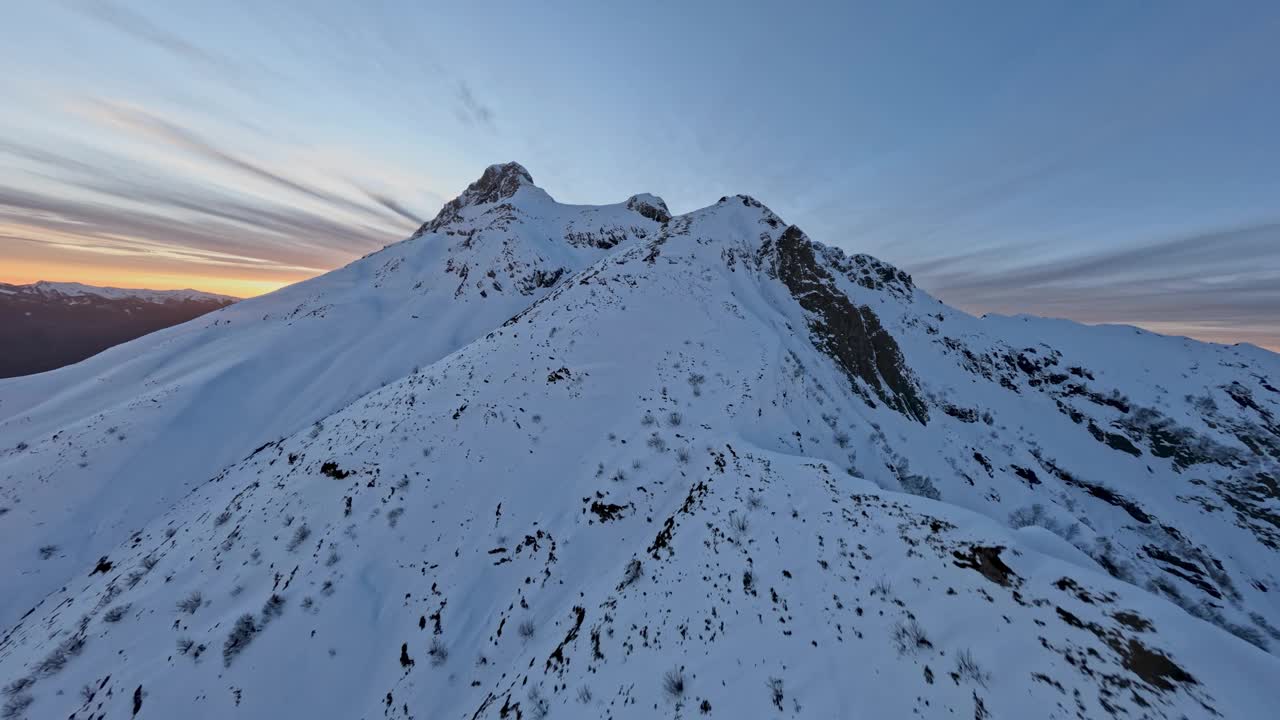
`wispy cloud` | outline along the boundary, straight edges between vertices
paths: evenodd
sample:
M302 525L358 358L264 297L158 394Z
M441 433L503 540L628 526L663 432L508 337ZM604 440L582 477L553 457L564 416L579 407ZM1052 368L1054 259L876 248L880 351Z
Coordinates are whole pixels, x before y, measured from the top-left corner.
M294 272L319 273L405 236L422 221L399 200L386 192L357 191L350 181L347 195L292 178L262 162L248 160L173 122L141 109L95 103L96 114L166 149L155 157L183 153L196 163L255 180L274 192L245 192L244 186L224 187L210 177L192 176L187 166L176 169L151 165L142 157L92 149L72 142L66 152L0 140L0 157L9 157L29 177L39 180L24 187L0 185L0 221L9 226L9 235L62 250L155 259L182 260L193 263Z
M455 96L459 104L457 114L460 120L469 125L477 125L490 130L496 129L494 123L494 112L488 105L481 102L476 98L469 84L462 80L457 81L457 90Z
M197 67L202 70L212 71L235 85L243 85L250 74L247 69L231 57L202 47L153 23L143 15L116 3L105 0L63 0L64 5L74 11L136 40L164 50L174 57Z
M366 189L364 191L368 197L383 207L389 210L399 216L415 224L421 225L424 221L421 217L405 207L395 199L383 193L371 191Z
M906 268L915 274L918 283L942 299L977 312L1026 313L1075 318L1086 322L1138 324L1221 339L1244 339L1273 348L1280 348L1280 250L1280 222L1263 222L1245 226L1207 231L1134 246L1057 259L1023 263L1008 247L979 250L930 259Z
M216 145L190 129L138 108L103 102L93 103L104 116L148 137L187 151L207 160L266 182L278 188L303 195L326 204L360 215L383 216L369 206L302 181L295 180Z

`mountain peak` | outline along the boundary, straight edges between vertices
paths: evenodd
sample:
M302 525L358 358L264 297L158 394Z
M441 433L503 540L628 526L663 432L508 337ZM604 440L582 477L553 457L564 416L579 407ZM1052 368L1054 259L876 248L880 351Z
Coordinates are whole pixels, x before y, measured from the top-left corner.
M491 203L511 196L524 184L533 184L533 178L526 168L517 162L489 165L478 180L468 186L462 197L471 197L473 203Z
M421 226L414 237L438 230L441 227L460 218L462 208L484 204L492 204L511 197L523 186L535 187L532 176L525 167L515 161L502 164L494 164L487 167L479 179L469 185L460 195L444 205L436 217Z
M662 223L670 220L672 216L664 200L657 196L646 193L630 196L625 204L627 208L640 214L656 222Z

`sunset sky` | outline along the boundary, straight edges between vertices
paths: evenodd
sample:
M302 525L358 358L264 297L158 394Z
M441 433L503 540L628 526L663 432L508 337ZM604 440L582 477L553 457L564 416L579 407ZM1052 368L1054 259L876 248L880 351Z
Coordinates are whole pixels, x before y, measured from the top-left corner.
M780 3L745 14L742 2L547 3L52 1L6 6L0 42L0 282L47 280L131 287L189 287L247 297L325 272L408 234L491 163L517 159L551 195L564 202L615 203L636 192L654 192L680 213L738 192L751 194L819 241L883 258L913 273L919 286L966 310L1063 316L1087 322L1123 322L1219 342L1249 341L1280 350L1280 97L1274 76L1280 63L1280 5L1273 2L921 3Z

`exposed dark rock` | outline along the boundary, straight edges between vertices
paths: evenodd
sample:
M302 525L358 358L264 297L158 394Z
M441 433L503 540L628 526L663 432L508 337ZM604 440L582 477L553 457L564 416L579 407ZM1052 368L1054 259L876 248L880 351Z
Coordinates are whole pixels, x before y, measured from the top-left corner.
M561 671L568 662L564 654L565 647L572 643L577 637L585 617L585 609L579 606L573 607L574 623L556 649L548 658L546 662L546 670L550 671L554 668Z
M838 287L830 273L815 257L813 245L798 227L789 226L777 242L777 274L797 301L811 314L809 326L815 346L831 357L857 387L859 380L870 388L889 406L925 424L928 419L927 407L921 399L896 341L883 327L873 310L866 306L855 306Z
M1144 511L1133 501L1103 486L1088 482L1078 477L1057 465L1051 460L1041 455L1036 458L1043 466L1067 485L1081 489L1093 496L1111 505L1121 508L1135 520L1144 524L1152 523L1152 517Z
M980 417L976 409L959 407L948 403L943 406L944 412L948 415L956 418L965 423L976 423Z
M1238 382L1234 381L1222 389L1242 408L1252 410L1256 413L1267 423L1273 422L1273 415L1269 410L1259 405L1253 398L1250 390Z
M1054 583L1055 588L1071 594L1082 602L1089 604L1114 602L1117 597L1114 593L1093 591L1083 587L1072 578L1064 577Z
M1139 632L1149 632L1154 630L1154 627L1150 621L1134 612L1128 611L1120 611L1112 614L1113 619L1132 630Z
M1280 498L1280 484L1274 476L1258 471L1252 475L1220 481L1209 486L1236 512L1237 526L1250 530L1261 543L1273 549L1280 550L1280 513L1273 509Z
M623 513L628 506L621 505L610 503L604 503L596 501L591 503L589 508L590 512L594 513L602 523L621 518Z
M321 474L337 479L343 479L351 475L350 471L343 470L333 461L328 461L323 463L320 470Z
M531 295L539 289L549 288L555 285L565 273L565 268L559 268L549 271L540 268L517 280L517 289L524 295Z
M989 475L992 471L993 467L991 463L982 453L975 451L973 454L973 458L982 465Z
M1013 468L1016 475L1026 481L1030 487L1041 484L1041 482L1038 476L1033 469L1015 465L1014 464Z
M997 584L1008 587L1018 584L1019 578L1000 558L1003 547L993 547L971 546L966 554L960 551L953 551L954 563L957 567L974 569L989 580Z
M1222 599L1223 595L1206 577L1200 567L1193 563L1177 556L1165 549L1146 544L1143 549L1146 554L1153 559L1166 564L1158 567L1165 572L1180 578L1196 587L1216 599Z
M566 234L565 239L571 245L577 247L590 247L600 249L609 249L615 247L625 241L632 235L644 238L648 233L641 228L603 227L593 231L574 231Z
M1099 427L1096 423L1090 420L1087 427L1091 435L1097 440L1107 445L1113 449L1138 457L1142 455L1142 451L1127 438L1121 434L1108 432Z
M518 163L509 163L489 166L478 180L469 185L461 195L445 204L435 218L424 224L414 233L414 238L437 230L461 218L461 209L469 206L495 203L512 196L524 184L533 184L533 179L526 169Z
M664 223L669 221L672 217L663 199L650 195L636 195L627 200L626 207L655 222Z
M1117 650L1123 658L1125 667L1150 685L1166 692L1176 689L1175 684L1196 685L1197 680L1160 651L1149 648L1135 638L1130 637L1125 647Z

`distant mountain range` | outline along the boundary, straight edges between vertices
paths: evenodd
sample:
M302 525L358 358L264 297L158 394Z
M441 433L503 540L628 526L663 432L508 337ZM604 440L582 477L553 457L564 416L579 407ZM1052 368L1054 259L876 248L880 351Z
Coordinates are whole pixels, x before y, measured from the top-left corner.
M164 291L91 286L82 284L41 281L26 285L0 284L0 344L5 350L0 356L0 378L20 376L53 370L82 360L108 348L154 331L178 324L233 303L237 298L188 289Z
M0 718L416 719L881 718L1268 718L1280 705L1280 355L1249 346L1214 345L1117 326L1095 327L1035 317L974 317L941 303L888 263L821 244L745 194L678 216L652 194L600 206L560 204L515 163L493 166L411 237L326 274L127 343L57 372L0 381Z

